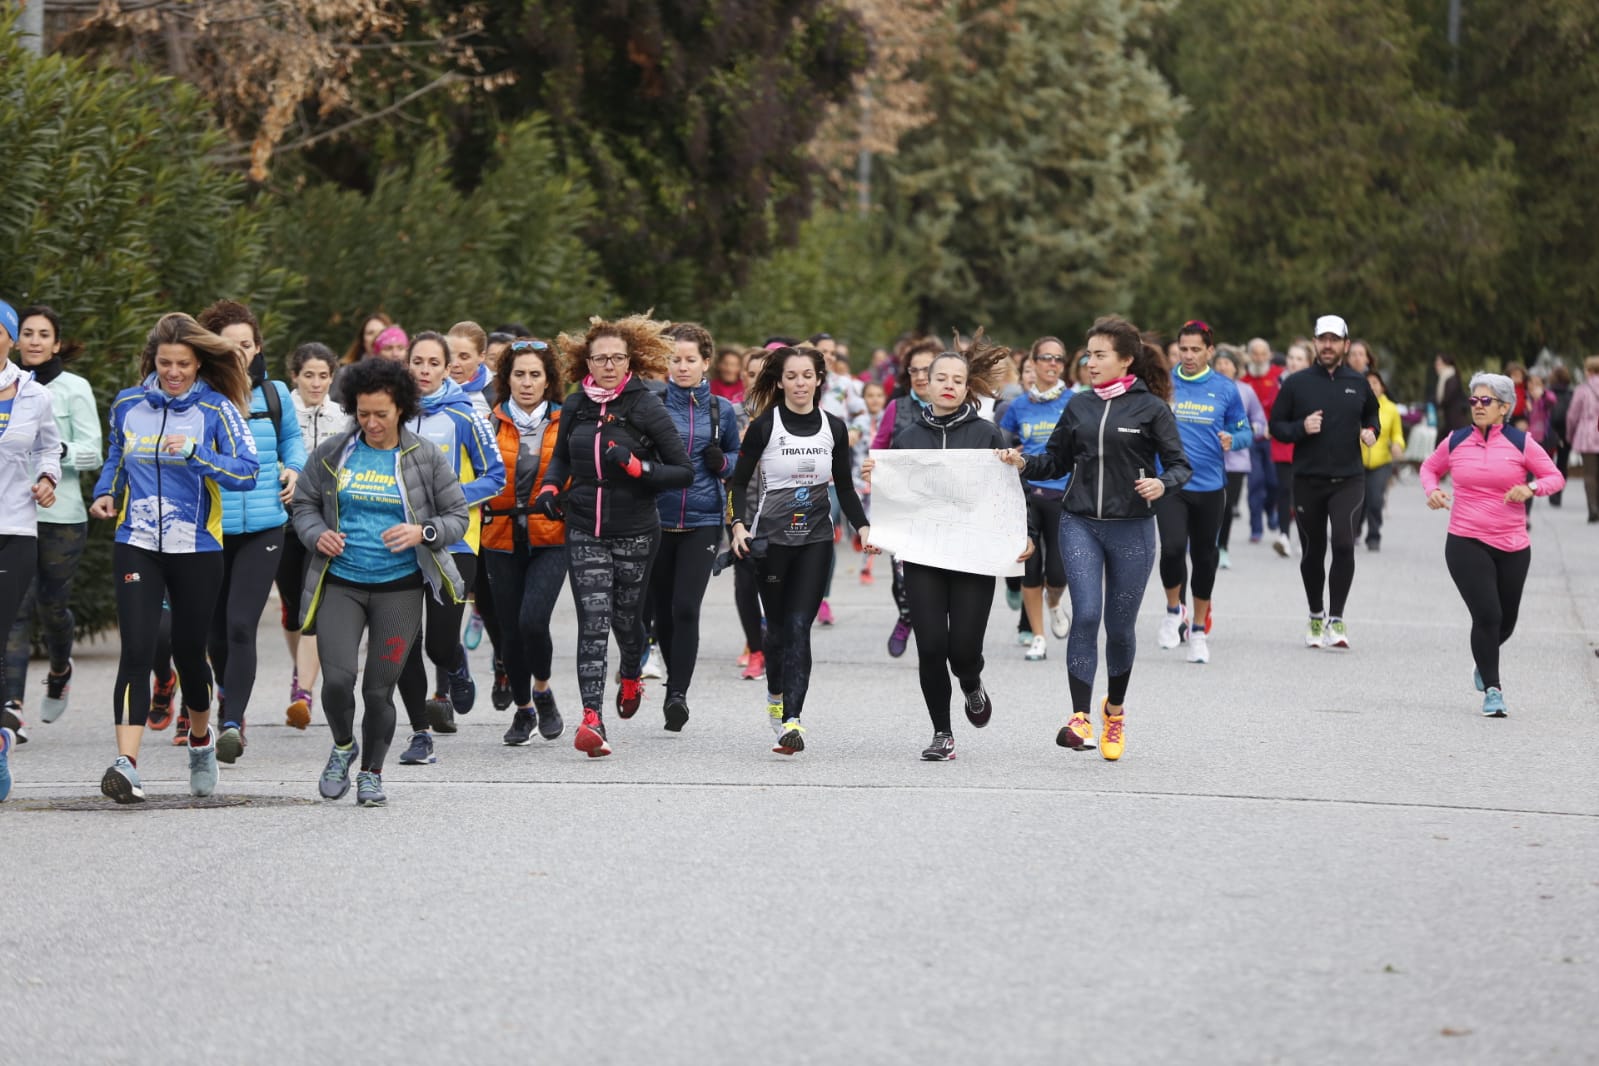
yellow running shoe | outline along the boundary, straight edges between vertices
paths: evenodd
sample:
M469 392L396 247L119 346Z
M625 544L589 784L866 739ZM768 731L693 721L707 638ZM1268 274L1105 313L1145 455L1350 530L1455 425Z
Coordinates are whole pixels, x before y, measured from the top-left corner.
M1059 731L1056 738L1057 745L1075 750L1081 750L1093 737L1093 728L1089 715L1085 713L1074 713L1066 724Z
M1124 715L1103 714L1099 748L1102 758L1108 761L1118 761L1124 751L1123 731Z
M770 724L775 736L780 738L783 732L784 702L782 697L769 694L766 708Z

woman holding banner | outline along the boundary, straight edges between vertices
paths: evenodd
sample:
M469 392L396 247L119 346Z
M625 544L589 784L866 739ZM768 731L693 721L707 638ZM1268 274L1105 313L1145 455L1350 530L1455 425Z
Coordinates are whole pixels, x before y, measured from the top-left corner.
M982 681L984 639L995 588L995 575L963 572L905 560L903 566L909 613L916 642L921 689L936 733L920 757L926 761L946 761L955 757L950 704L952 694L951 671L961 686L967 719L977 729L987 725L993 707ZM987 343L979 329L966 356L949 350L938 355L930 366L929 404L893 438L892 449L1002 449L1006 437L993 423L978 416L978 398L996 395L1012 352ZM862 477L868 480L877 462L869 457L862 465ZM1023 561L1033 553L1031 541L1022 557Z

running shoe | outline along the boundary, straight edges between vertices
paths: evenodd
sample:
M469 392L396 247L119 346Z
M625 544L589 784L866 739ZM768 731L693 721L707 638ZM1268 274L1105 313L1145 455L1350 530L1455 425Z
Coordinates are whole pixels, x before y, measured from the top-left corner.
M552 689L547 689L541 692L535 689L532 694L533 702L537 712L538 728L541 737L548 741L556 740L564 732L564 722L556 704Z
M455 719L455 709L449 696L436 693L432 698L425 702L424 712L433 731L440 734L453 734L459 731Z
M41 702L40 711L41 720L47 724L57 721L66 712L68 705L68 697L73 670L73 661L69 659L64 672L59 674L52 670L47 675L45 686L45 694Z
M669 694L663 708L665 723L665 730L673 732L681 732L690 717L690 711L683 694Z
M835 621L832 610L828 601L825 599L821 601L816 619L818 624L824 627L831 627Z
M245 750L247 743L244 724L224 723L221 735L216 739L217 757L220 761L230 764L235 763Z
M908 619L899 619L895 624L887 643L887 648L890 655L896 658L903 656L906 650L907 644L912 632L912 628Z
M1279 532L1273 542L1273 547L1275 551L1280 557L1287 558L1291 557L1293 553L1290 538L1286 533Z
M790 755L805 751L804 735L805 731L798 718L782 720L780 734L772 751L784 755Z
M14 732L8 727L0 727L0 801L4 800L8 795L12 785L12 776L9 766L9 755L16 742Z
M1024 657L1026 661L1041 661L1047 658L1047 639L1041 635L1033 637L1029 648Z
M348 793L350 786L350 769L359 752L358 745L352 740L350 747L342 749L335 745L332 749L319 782L319 792L322 798L329 800L337 800L342 798Z
M752 654L747 644L746 644L737 659L737 666L741 668L746 667L750 660Z
M1473 674L1474 686L1477 692L1481 693L1485 693L1487 689L1479 669L1474 667Z
M28 739L25 729L25 724L21 716L23 707L21 701L13 700L5 703L0 709L0 728L7 728L12 730L19 744L27 743Z
M875 580L872 570L868 564L860 572L859 580L862 585L873 585Z
M1486 688L1482 709L1482 713L1485 717L1502 718L1507 716L1507 710L1502 691L1496 687Z
M780 737L783 731L784 713L784 701L782 696L769 694L766 709L770 725L774 733L774 737Z
M387 798L382 787L381 773L369 771L359 771L356 778L357 804L363 807L379 807L386 806Z
M429 765L437 762L433 735L426 731L417 731L412 734L409 745L398 761L403 765Z
M1017 631L1017 645L1025 647L1030 646L1034 639L1034 634L1029 629L1023 629Z
M659 680L665 677L664 661L657 644L652 643L647 646L640 670L640 679L652 679Z
M1188 643L1187 661L1190 663L1203 664L1210 662L1208 647L1208 635L1202 631L1195 631L1190 633Z
M509 728L504 735L503 743L508 746L525 746L530 743L532 736L536 729L537 719L535 712L531 707L523 707L516 710Z
M494 663L494 680L491 692L491 703L496 711L504 711L510 707L514 700L508 673L502 661L496 659Z
M1218 562L1218 568L1224 570L1230 569L1230 557L1227 549L1219 549Z
M475 605L471 611L465 630L463 641L465 648L469 651L475 650L480 646L484 631L484 622L478 609Z
M1188 610L1186 605L1179 605L1176 609L1168 608L1161 621L1158 637L1158 645L1161 649L1168 650L1177 648L1186 638L1188 626Z
M304 731L311 723L313 698L310 692L296 687L293 691L291 700L286 709L286 725Z
M1019 588L1011 588L1007 586L1005 595L1008 608L1013 611L1020 610L1022 603L1022 594Z
M985 686L980 683L974 691L964 693L965 713L970 723L976 728L982 728L988 724L992 713L992 703Z
M101 787L102 794L120 804L143 803L145 796L137 769L128 757L119 755L113 764L106 771L102 778Z
M147 720L146 728L158 732L164 730L172 721L173 714L172 709L173 698L176 687L176 674L174 673L164 682L157 678L154 683ZM181 733L186 739L186 728Z
M1380 538L1375 540L1369 539L1366 541L1366 545L1369 552L1380 552Z
M598 712L589 708L585 708L582 722L575 735L574 746L577 750L585 752L591 759L610 755L612 751L607 741L605 726Z
M187 746L190 722L186 713L180 713L177 719L177 725L171 742L173 746ZM146 728L149 728L148 719Z
M760 652L750 652L740 676L745 680L762 680L765 676L765 667L764 654Z
M1058 604L1047 608L1049 623L1051 631L1056 638L1064 640L1069 636L1071 620L1068 606L1064 596Z
M1093 726L1087 713L1074 713L1063 727L1057 732L1056 745L1075 750L1084 749L1093 738Z
M922 750L921 757L923 761L949 761L955 758L955 748L953 738L950 733L938 732L934 736L930 744Z
M476 687L463 651L459 667L449 672L447 681L450 698L453 709L456 714L465 715L471 712L475 704Z
M196 746L191 735L188 750L191 795L198 797L208 797L214 793L218 779L218 739L215 730L208 730L205 744Z
M1327 625L1328 635L1327 644L1333 648L1346 649L1350 648L1346 627L1343 619L1332 619Z
M1305 636L1305 643L1307 647L1316 648L1324 648L1326 644L1326 625L1322 618L1312 615L1309 619Z
M616 708L619 716L623 719L629 719L637 713L642 701L643 687L640 679L623 678L619 684L616 700Z
M1123 732L1124 715L1111 715L1102 713L1102 725L1099 744L1100 754L1105 761L1116 761L1121 758L1124 748Z

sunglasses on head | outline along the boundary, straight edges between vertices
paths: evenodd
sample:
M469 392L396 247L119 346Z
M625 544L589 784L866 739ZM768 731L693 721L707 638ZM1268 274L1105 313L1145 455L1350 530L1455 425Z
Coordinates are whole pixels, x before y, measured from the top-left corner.
M1468 403L1472 406L1488 407L1494 404L1501 402L1496 397L1484 396L1473 396L1468 398Z
M548 346L546 342L535 340L525 340L512 343L508 350L515 355L527 352L538 352L547 350Z

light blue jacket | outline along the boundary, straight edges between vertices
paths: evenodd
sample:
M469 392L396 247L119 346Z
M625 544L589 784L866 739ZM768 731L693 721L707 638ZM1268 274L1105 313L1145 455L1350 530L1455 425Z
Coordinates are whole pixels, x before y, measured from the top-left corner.
M289 519L288 512L280 500L282 470L302 471L307 459L297 415L288 388L282 382L270 381L269 385L278 392L281 403L281 440L273 425L261 384L252 390L248 422L254 441L261 472L254 487L247 491L226 493L222 498L224 535L258 532L282 527Z

